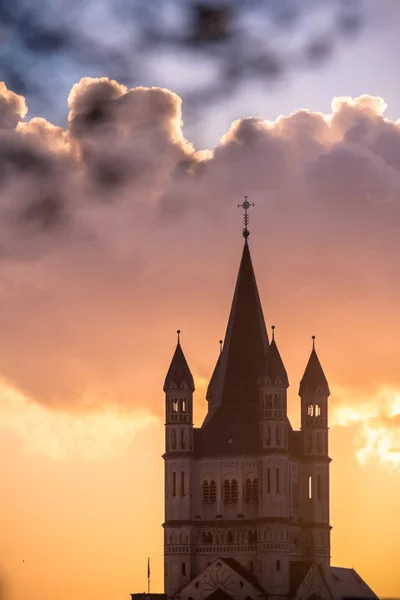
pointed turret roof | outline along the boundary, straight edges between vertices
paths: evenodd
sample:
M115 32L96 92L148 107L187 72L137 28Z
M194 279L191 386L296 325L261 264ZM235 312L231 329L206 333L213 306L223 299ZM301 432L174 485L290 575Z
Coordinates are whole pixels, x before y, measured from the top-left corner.
M243 405L254 401L254 392L257 380L264 358L269 346L269 342L252 262L248 243L246 238L243 250L234 295L226 332L224 346L218 370L218 377L215 385L214 400L215 404Z
M222 341L220 341L221 350L220 351L215 367L208 386L206 394L206 400L210 402L213 399L217 382L219 371L221 361L222 351Z
M299 389L299 396L302 397L311 394L319 394L329 396L330 394L329 386L318 357L313 342L313 348L300 384Z
M175 386L180 389L182 383L186 383L190 391L194 392L195 389L193 377L190 370L179 341L179 331L178 334L178 343L165 379L163 390L165 392Z
M274 337L273 337L267 353L259 376L258 383L263 384L275 385L289 387L289 382L286 370L284 365L276 343Z

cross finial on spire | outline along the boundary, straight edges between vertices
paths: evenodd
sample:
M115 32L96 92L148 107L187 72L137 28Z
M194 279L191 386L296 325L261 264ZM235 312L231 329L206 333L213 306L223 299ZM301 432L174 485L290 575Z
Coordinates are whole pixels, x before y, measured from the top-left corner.
M317 336L313 335L312 338L313 350L315 350L315 337Z
M275 325L273 325L271 326L272 332L272 341L274 341L274 337Z
M178 328L177 332L178 338L178 344L180 344L180 334L181 332Z
M254 208L255 204L253 203L249 203L248 200L248 196L244 196L244 201L242 204L238 204L238 208L242 207L244 210L243 221L244 225L243 232L243 237L245 238L246 244L250 233L248 229L249 218L248 211L248 210L252 205Z

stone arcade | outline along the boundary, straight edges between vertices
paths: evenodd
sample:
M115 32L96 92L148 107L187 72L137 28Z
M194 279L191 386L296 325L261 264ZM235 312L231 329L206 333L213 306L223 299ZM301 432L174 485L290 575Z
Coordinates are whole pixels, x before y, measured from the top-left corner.
M265 324L250 253L247 225L243 232L245 241L224 343L207 390L208 412L201 428L193 427L193 403L194 381L179 340L164 385L166 413L165 446L164 598L180 600L227 600L292 599L305 600L377 597L353 569L332 567L330 563L329 476L328 429L328 410L329 386L315 349L314 344L299 388L301 421L301 430L294 431L287 417L288 376L272 331L270 340Z

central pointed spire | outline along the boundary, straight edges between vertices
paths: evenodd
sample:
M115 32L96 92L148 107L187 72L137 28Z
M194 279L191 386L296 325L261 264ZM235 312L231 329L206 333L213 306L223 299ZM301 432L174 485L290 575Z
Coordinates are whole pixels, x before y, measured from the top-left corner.
M215 405L229 405L242 406L257 402L256 393L256 381L269 346L269 341L258 291L247 238L244 245L231 309L227 327L224 345L218 370L218 377L213 392L213 398Z

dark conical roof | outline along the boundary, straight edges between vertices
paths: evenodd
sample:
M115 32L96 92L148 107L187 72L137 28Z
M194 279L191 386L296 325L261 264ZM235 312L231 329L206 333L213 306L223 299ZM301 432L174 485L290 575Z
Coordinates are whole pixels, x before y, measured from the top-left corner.
M288 376L274 338L270 345L263 364L258 380L259 384L281 385L288 388L289 384Z
M206 398L207 401L211 401L213 399L217 382L219 371L221 360L222 353L220 352L219 356L218 358L212 375L207 389Z
M235 290L226 332L224 346L218 370L218 377L215 384L214 401L218 404L236 405L254 401L253 397L259 372L269 345L268 337L251 258L247 241L244 246Z
M330 394L329 386L316 352L314 347L313 348L299 387L299 396L303 397L310 394L320 394L329 396Z
M173 386L173 384L179 388L185 382L192 393L195 389L193 377L190 370L180 344L178 340L178 343L165 379L163 390L165 392Z
M250 453L258 450L258 396L257 379L269 346L269 342L248 244L246 240L242 255L222 352L211 380L207 396L211 393L211 400L208 413L202 426L202 435L198 437L198 451L205 456L228 454Z

